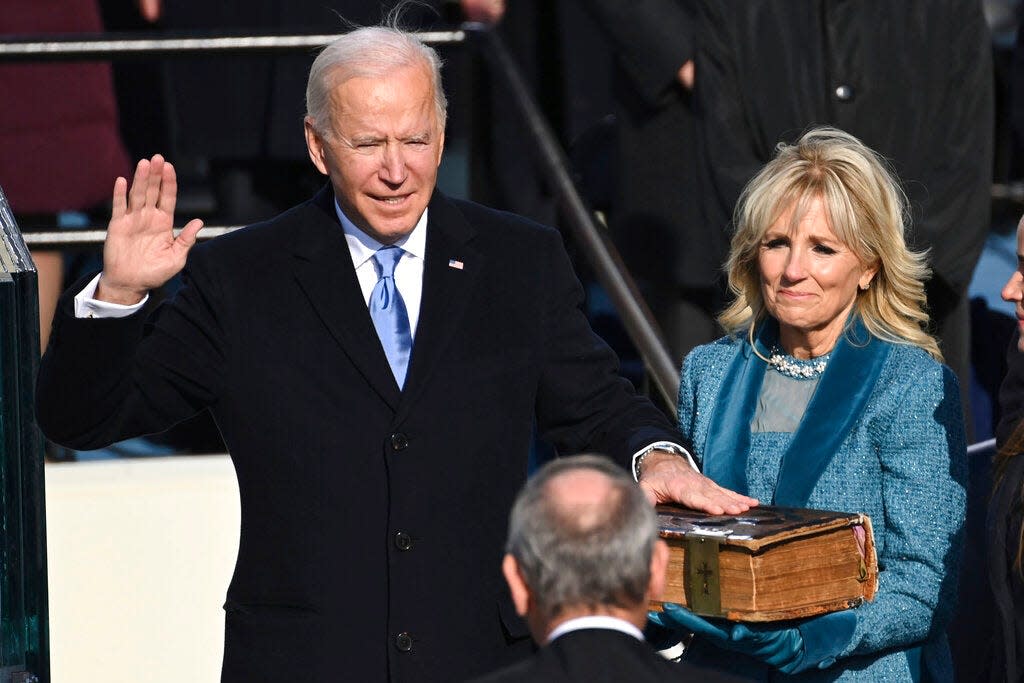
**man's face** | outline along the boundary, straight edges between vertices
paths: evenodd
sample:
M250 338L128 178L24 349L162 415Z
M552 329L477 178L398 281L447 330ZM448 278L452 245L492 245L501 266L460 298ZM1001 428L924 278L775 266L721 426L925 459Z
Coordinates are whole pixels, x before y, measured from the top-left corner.
M319 127L325 135L318 134L308 116L305 124L306 140L311 159L321 173L329 176L337 199L346 216L370 236L383 244L391 244L412 231L427 205L434 188L444 142L444 132L439 127L430 79L425 66L417 65L397 69L380 78L351 78L330 91L330 120Z
M1017 227L1017 267L1003 288L1001 294L1003 300L1015 304L1015 313L1017 320L1019 335L1018 350L1024 353L1024 217L1022 217Z

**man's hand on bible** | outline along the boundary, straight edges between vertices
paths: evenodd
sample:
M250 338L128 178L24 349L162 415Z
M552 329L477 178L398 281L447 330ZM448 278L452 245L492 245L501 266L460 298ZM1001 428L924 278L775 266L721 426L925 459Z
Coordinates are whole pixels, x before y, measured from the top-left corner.
M685 458L673 453L655 450L644 456L638 481L651 503L674 503L713 514L739 514L758 504L756 499L725 489L695 470Z
M177 189L175 169L158 154L150 160L139 160L130 189L125 178L120 177L115 181L111 217L104 246L103 271L94 297L98 300L127 305L138 303L151 290L161 286L183 268L188 252L195 243L197 234L203 225L201 220L194 219L185 226L176 238L173 232L173 218Z

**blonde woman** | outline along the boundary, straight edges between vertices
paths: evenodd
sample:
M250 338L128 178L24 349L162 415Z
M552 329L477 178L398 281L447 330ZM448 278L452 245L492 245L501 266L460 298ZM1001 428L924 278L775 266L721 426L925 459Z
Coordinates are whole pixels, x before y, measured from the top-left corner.
M879 592L874 601L853 609L799 622L751 627L704 620L675 605L656 618L662 625L697 633L685 661L688 666L771 680L779 672L796 675L794 680L949 681L949 653L943 630L955 600L956 570L965 501L965 438L957 382L928 332L923 284L927 277L924 255L909 251L904 240L905 212L903 194L880 158L855 138L836 129L818 128L805 133L794 145L780 144L775 157L746 187L736 211L728 270L734 301L719 319L731 335L694 350L685 359L679 401L679 421L706 473L719 484L776 505L863 512L873 519L880 569Z

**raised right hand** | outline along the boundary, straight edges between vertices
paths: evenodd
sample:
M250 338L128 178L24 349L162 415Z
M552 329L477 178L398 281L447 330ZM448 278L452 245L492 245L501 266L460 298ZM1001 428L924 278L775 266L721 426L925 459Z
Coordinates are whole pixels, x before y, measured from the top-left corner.
M95 295L96 299L113 303L130 305L140 302L150 290L160 287L183 268L188 252L195 243L197 234L203 225L201 220L192 219L175 238L173 232L173 216L177 191L176 176L173 166L157 153L151 160L142 159L138 162L130 190L125 178L119 176L114 185L112 213L103 252L103 271Z

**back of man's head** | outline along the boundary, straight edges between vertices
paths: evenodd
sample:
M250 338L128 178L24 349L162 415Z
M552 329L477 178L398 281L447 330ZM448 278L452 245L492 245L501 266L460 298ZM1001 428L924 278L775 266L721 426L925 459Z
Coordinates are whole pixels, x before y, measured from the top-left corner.
M536 473L519 494L512 510L506 550L518 566L518 572L531 594L531 619L550 624L567 613L592 612L645 609L651 575L652 554L657 540L656 514L640 488L624 471L606 458L591 455L555 459Z

